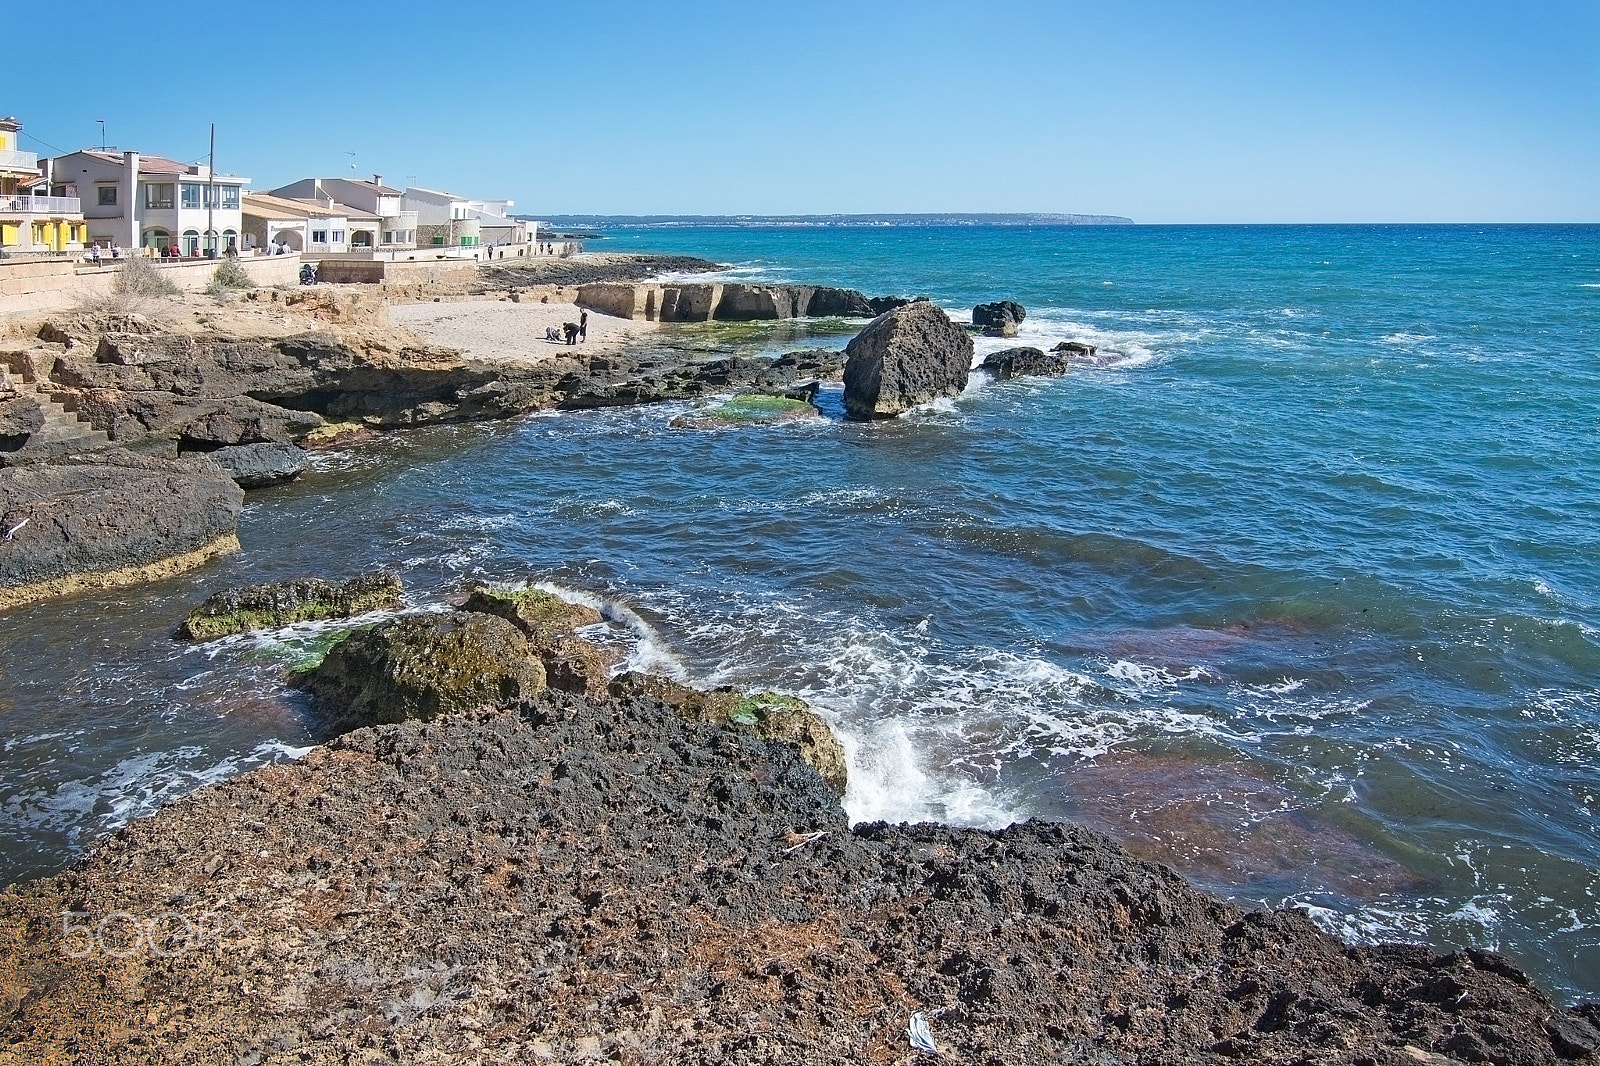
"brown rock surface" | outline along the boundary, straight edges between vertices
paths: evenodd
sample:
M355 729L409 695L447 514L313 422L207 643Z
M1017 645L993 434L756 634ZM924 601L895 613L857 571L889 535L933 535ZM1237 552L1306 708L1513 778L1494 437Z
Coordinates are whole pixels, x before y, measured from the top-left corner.
M593 701L551 692L515 708L358 730L294 764L263 769L197 793L107 839L81 867L0 895L0 1063L479 1063L613 1061L627 1063L908 1063L906 1029L920 1012L949 1062L1317 1063L1398 1066L1463 1060L1519 1066L1587 1055L1597 1036L1591 1011L1559 1012L1500 956L1475 950L1441 955L1420 947L1350 948L1319 932L1300 912L1242 912L1083 828L1032 822L995 833L929 825L848 827L833 795L793 749L730 727L691 722L649 697Z

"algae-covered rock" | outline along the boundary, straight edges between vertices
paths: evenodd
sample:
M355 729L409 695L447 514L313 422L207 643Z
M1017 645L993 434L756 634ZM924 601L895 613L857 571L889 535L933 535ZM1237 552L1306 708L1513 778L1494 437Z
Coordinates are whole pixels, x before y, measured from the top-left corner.
M670 424L675 428L708 429L779 424L820 417L818 409L807 400L791 396L750 393L732 397L722 402L699 406L694 410L674 418Z
M618 654L573 636L576 628L601 622L603 618L599 611L590 606L571 602L541 589L504 590L480 585L471 590L462 610L487 614L506 619L526 635L530 645L545 667L547 686L554 689L597 697L605 695L611 668L620 660Z
M706 692L660 676L629 672L610 681L609 692L614 697L645 695L673 707L685 720L727 724L748 729L763 739L784 741L797 745L803 758L837 794L843 795L849 774L844 750L826 723L802 700L796 697L768 692L747 696L726 685Z
M499 616L511 622L537 643L551 643L569 634L576 628L601 622L603 618L599 611L591 606L571 602L545 590L533 588L509 590L479 585L471 589L462 610Z
M176 632L183 639L208 640L231 634L280 627L298 622L349 617L370 611L400 607L401 580L394 574L378 570L339 584L320 579L305 579L252 586L216 593L191 612Z
M298 681L300 685L364 723L393 723L411 719L426 719L487 704L500 704L529 696L545 687L545 669L527 637L506 619L483 613L452 612L399 618L351 635L331 648L321 664Z

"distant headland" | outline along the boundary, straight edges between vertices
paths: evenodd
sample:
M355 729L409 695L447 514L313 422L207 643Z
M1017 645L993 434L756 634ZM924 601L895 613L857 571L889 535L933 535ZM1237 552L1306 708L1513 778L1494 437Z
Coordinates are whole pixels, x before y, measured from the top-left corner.
M831 227L848 228L871 227L1030 226L1132 225L1133 219L1121 216L1088 214L1005 213L893 213L881 214L761 215L541 215L543 225L555 229L591 229L655 227Z

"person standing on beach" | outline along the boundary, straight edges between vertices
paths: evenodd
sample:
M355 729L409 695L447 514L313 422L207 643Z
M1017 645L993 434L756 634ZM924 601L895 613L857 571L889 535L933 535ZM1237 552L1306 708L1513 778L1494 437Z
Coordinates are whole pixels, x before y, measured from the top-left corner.
M586 342L587 326L588 315L586 311L582 311L580 315L577 334L579 342Z

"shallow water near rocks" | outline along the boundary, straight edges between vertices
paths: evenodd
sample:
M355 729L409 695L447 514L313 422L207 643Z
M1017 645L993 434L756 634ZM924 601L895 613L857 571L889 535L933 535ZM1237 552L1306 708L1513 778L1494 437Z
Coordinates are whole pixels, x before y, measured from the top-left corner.
M1029 816L1079 819L1243 902L1301 903L1341 935L1501 947L1561 1000L1600 996L1600 841L1593 821L1600 740L1600 464L1593 459L1599 393L1600 231L1593 227L1121 227L1050 230L693 230L618 232L606 250L677 251L737 264L730 276L852 285L872 293L925 293L953 310L1013 297L1030 309L1017 344L1085 340L1113 358L1060 379L989 383L885 425L841 423L836 390L820 396L825 419L709 432L671 428L690 405L527 417L512 423L419 430L321 457L301 482L252 494L241 526L242 554L156 586L0 614L0 881L57 870L106 830L202 784L324 740L329 723L277 678L326 637L325 625L188 647L169 638L186 611L218 587L301 576L342 577L382 565L401 573L414 608L438 607L470 580L539 581L602 605L609 622L595 633L643 666L696 682L797 692L832 716L852 752L851 816L993 826ZM844 344L849 337L828 325L734 330L667 343L743 352Z

